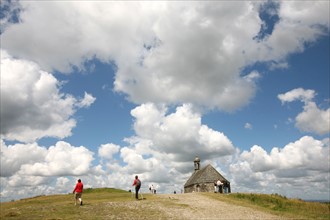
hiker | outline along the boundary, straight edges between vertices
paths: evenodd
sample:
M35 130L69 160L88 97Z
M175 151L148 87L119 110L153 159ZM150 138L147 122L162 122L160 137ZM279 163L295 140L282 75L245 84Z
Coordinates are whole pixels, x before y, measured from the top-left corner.
M217 181L215 179L214 186L214 193L217 193Z
M220 180L219 178L217 182L218 192L221 193L222 193L222 186L223 184Z
M83 188L83 182L82 184L81 179L78 179L78 181L73 191L73 194L75 194L74 199L75 197L75 205L77 205L77 200L79 200L81 206L82 204L83 206L83 202L81 196L82 198Z
M138 199L138 193L140 189L141 185L141 181L139 180L137 175L136 175L133 183L132 186L135 186L135 195L137 201Z

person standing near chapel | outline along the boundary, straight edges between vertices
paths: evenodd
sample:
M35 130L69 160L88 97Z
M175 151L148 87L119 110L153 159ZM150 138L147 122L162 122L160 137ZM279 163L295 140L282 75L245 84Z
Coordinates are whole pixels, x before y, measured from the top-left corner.
M217 185L217 180L215 180L214 185L214 193L217 193L218 190L216 189L218 188Z
M220 180L219 178L217 182L218 192L221 193L222 193L222 186L223 184Z
M132 186L135 186L135 195L137 201L138 199L138 193L140 189L141 185L141 181L139 180L137 175L136 175L133 183Z
M83 205L82 197L83 189L83 184L79 178L78 181L73 191L73 194L75 194L75 205L77 205L77 200L79 200L81 206L82 205Z

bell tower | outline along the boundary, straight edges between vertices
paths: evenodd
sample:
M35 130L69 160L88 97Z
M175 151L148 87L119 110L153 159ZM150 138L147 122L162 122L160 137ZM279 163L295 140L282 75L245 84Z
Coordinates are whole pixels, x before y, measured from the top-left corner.
M200 160L198 156L196 156L194 160L194 162L195 172L199 170L200 170Z

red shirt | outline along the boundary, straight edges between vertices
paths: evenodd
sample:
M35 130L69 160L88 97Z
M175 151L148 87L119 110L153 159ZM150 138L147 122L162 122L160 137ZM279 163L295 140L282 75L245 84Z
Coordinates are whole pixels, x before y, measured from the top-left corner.
M83 192L83 183L82 182L78 182L76 185L75 190L74 188L74 192L81 193Z
M134 179L134 181L132 185L132 186L137 185L137 179Z

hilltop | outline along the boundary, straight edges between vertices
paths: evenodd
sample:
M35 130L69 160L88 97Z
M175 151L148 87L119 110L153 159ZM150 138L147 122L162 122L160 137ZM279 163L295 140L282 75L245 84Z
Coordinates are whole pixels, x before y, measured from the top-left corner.
M290 199L277 195L251 194L234 193L227 195L211 193L166 194L144 194L139 201L135 200L130 192L116 189L104 188L100 189L87 189L83 194L84 206L74 206L73 194L61 195L42 196L11 202L1 203L1 219L202 219L293 219L329 219L329 204L313 203Z

